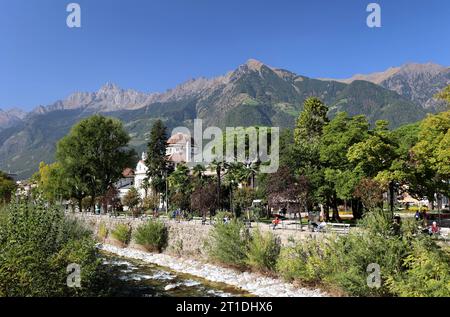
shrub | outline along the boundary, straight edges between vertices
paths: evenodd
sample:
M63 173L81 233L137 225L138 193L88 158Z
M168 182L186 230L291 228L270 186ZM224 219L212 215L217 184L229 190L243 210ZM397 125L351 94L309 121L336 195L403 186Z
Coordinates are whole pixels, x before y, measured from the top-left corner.
M158 196L156 195L150 195L146 197L142 200L143 208L147 211L152 211L157 209L159 205L160 200Z
M392 233L392 221L390 212L386 212L380 209L376 209L366 213L363 218L359 221L358 225L366 232L370 234L380 235L387 236Z
M219 210L214 216L213 218L217 223L222 222L223 222L223 220L226 216L229 220L230 219L234 218L234 216L231 212L224 210Z
M338 286L350 294L358 296L383 296L391 294L385 282L390 275L395 274L401 269L401 260L404 256L407 245L399 237L393 236L386 236L364 232L361 234L351 234L345 237L339 238L333 245L332 249L327 252L331 255L325 259L326 265L333 269L324 277L327 282ZM367 270L368 266L373 263L378 264L381 270L381 288L372 288L368 286L367 279L368 275Z
M282 277L289 281L296 280L308 283L318 283L323 279L326 274L327 269L327 265L325 262L326 256L326 252L328 252L332 249L327 247L324 243L315 239L311 239L282 249L276 266L277 270Z
M414 241L412 250L404 260L403 263L404 271L397 275L390 276L388 280L388 286L392 293L399 296L414 297L450 297L450 263L448 254L439 249L434 243L428 239Z
M7 211L6 219L0 223L0 296L38 296L42 297L57 296L95 296L102 295L103 286L107 282L102 264L90 232L77 222L64 217L64 213L57 208L44 206L43 204L29 204L24 202L11 204ZM66 283L67 275L67 266L72 263L78 263L81 267L82 288L69 288Z
M123 224L119 223L115 227L111 232L111 236L122 244L123 248L124 247L130 242L131 236L131 227L127 224Z
M141 202L141 199L139 193L135 187L132 187L123 198L122 201L123 205L128 206L129 210L133 216L138 216L139 212L138 208L137 208Z
M275 271L277 260L280 253L281 243L280 239L273 234L272 232L268 231L263 234L257 229L252 235L248 247L246 264L255 269L260 271L267 272Z
M155 251L160 252L167 246L168 238L168 231L166 227L163 223L159 221L149 220L148 222L142 225L136 229L134 235L134 239L136 243L143 246L149 251Z
M99 225L97 235L100 240L100 241L104 242L108 235L108 229L105 223L103 222L102 221Z
M363 296L379 296L392 295L392 289L387 281L404 269L403 261L407 256L413 238L411 224L407 221L398 235L393 232L390 219L381 211L374 211L367 214L360 224L360 230L345 236L331 236L325 237L320 241L312 240L302 242L282 250L277 266L280 275L289 280L296 280L304 282L325 284L334 288L336 287L350 295ZM381 266L381 288L372 288L368 286L367 281L368 276L367 269L372 262Z
M295 280L312 283L323 283L329 286L336 287L350 295L363 296L389 296L393 295L410 296L444 296L449 294L449 282L450 276L449 267L450 259L449 255L441 250L430 238L417 236L417 230L414 226L412 221L404 221L399 231L392 230L391 220L381 211L374 211L367 214L360 223L361 227L359 231L353 232L346 236L334 237L325 237L320 242L314 240L304 241L282 250L277 266L280 275L289 280ZM381 271L381 288L369 288L367 281L369 274L366 270L371 263L379 264Z
M222 263L241 268L246 267L247 254L249 239L249 234L243 223L238 220L233 220L226 224L221 221L217 221L210 233L210 240L207 246L209 255L212 259Z

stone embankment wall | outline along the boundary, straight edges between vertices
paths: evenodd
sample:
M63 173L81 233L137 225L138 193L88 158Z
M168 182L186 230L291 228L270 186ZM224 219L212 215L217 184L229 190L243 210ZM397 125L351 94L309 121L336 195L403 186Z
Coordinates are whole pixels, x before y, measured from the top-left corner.
M210 225L201 225L201 223L187 222L179 222L162 218L161 220L165 223L168 229L168 246L164 252L165 253L178 256L182 256L206 258L206 251L204 245L211 227ZM107 215L97 215L76 213L68 215L82 221L89 226L97 237L100 224L105 224L109 233L114 229L117 224L128 224L133 230L143 224L148 219L142 218L120 217L111 217ZM109 235L105 242L106 244L115 244L115 242ZM139 249L132 239L130 247Z
M198 259L206 259L206 251L205 244L208 239L209 230L213 227L210 224L202 225L200 221L183 221L179 222L165 218L161 218L168 228L168 248L163 252L171 255L187 257ZM103 222L110 233L118 223L124 223L129 225L134 229L142 224L147 220L144 218L118 217L112 217L108 215L95 215L84 213L67 214L86 223L94 232L97 236L99 225ZM318 233L311 233L306 231L305 225L302 231L280 227L279 229L273 231L280 239L283 245L287 244L292 240L310 239L315 237ZM261 224L257 225L253 224L252 230L258 228L262 231L272 230L268 224ZM104 243L112 244L116 244L109 236ZM129 247L140 248L132 240Z

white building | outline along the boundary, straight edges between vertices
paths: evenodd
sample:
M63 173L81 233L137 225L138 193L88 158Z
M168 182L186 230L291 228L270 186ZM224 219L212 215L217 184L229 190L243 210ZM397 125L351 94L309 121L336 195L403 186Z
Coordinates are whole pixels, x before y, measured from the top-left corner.
M167 146L166 153L168 159L175 167L179 164L190 162L194 154L195 150L194 142L191 137L185 134L177 133L171 136L167 142ZM147 157L147 153L142 153L141 159L138 163L135 170L134 179L134 186L138 191L141 198L145 197L144 183L147 178L147 173L148 169L145 163ZM150 190L149 188L147 194L150 194Z
M128 192L130 188L134 186L135 177L134 175L134 171L130 168L128 168L124 170L122 174L122 178L113 185L117 189L118 193L119 199L123 200L122 199Z
M147 157L146 153L142 153L142 155L141 159L138 163L135 170L134 183L135 188L137 189L141 198L145 198L145 190L143 185L145 181L147 178L147 173L148 169L145 164L145 161Z

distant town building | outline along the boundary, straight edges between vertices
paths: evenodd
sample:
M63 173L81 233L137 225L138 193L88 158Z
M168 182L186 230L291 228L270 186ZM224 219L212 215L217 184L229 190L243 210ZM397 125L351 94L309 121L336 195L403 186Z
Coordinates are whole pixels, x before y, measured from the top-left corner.
M182 133L177 133L168 138L166 153L168 161L175 167L179 164L183 164L191 161L196 149L192 137ZM147 158L147 153L142 153L141 157L133 173L133 182L130 182L129 178L123 178L118 185L123 185L121 188L115 187L119 189L121 198L126 195L129 189L133 186L137 189L141 198L142 198L151 193L151 188L146 188L145 183L147 179L147 173L148 169L144 162Z
M181 133L177 133L172 135L167 142L168 146L166 152L167 157L168 155L168 160L173 163L175 167L179 164L190 162L195 153L196 148L193 139L188 135Z
M118 192L118 196L121 200L123 198L132 186L134 186L135 179L135 175L134 170L130 168L126 168L122 173L122 178L114 184L114 189L115 187Z

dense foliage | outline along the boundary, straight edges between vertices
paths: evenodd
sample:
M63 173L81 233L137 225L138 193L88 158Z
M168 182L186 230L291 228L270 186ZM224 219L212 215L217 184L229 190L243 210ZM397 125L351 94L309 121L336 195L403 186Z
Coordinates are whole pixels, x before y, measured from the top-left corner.
M282 250L277 267L280 275L289 280L295 280L306 283L321 284L330 289L338 289L347 294L361 296L450 296L450 273L449 269L450 257L432 241L427 237L418 236L413 224L405 222L399 231L392 227L389 215L380 211L374 211L367 214L363 220L359 231L355 231L346 236L324 238L323 240L311 240L303 241ZM368 269L370 264L376 264L380 266L381 287L370 287L367 281L369 276Z
M218 216L217 218L217 222L211 231L210 235L210 239L208 247L208 253L212 259L221 263L237 267L245 267L247 259L248 244L250 238L249 233L242 222L238 220L233 220L225 224Z
M136 243L144 247L147 251L154 252L160 252L167 246L168 240L168 231L166 227L163 222L151 220L148 220L146 223L136 228L133 234L134 240Z
M64 175L65 185L67 189L67 197L78 200L80 208L82 199L90 195L90 204L92 208L96 197L104 195L108 190L122 175L124 168L132 165L135 154L134 151L128 148L128 144L130 137L119 120L104 117L100 115L95 115L81 121L72 127L70 133L59 141L57 145L57 159Z
M279 237L275 236L272 232L268 231L264 232L264 233L257 229L252 233L248 248L246 264L253 269L264 272L274 272L276 269L276 265L277 261L281 248L281 242Z
M128 224L118 223L111 231L111 236L115 239L120 243L122 247L124 247L130 242L131 238L132 229L131 228Z
M0 172L0 205L10 201L13 193L16 188L16 184L15 184L14 180L5 173L1 171Z
M0 296L94 296L105 295L106 275L90 232L75 221L67 219L57 208L45 206L41 204L16 203L9 206L0 219ZM68 288L67 283L68 273L67 266L74 263L81 266L81 288Z
M148 167L147 174L151 186L154 191L159 194L164 194L165 191L167 175L169 171L168 161L166 155L167 129L161 120L156 120L152 126L150 133L150 139L147 145L147 157L144 164Z

